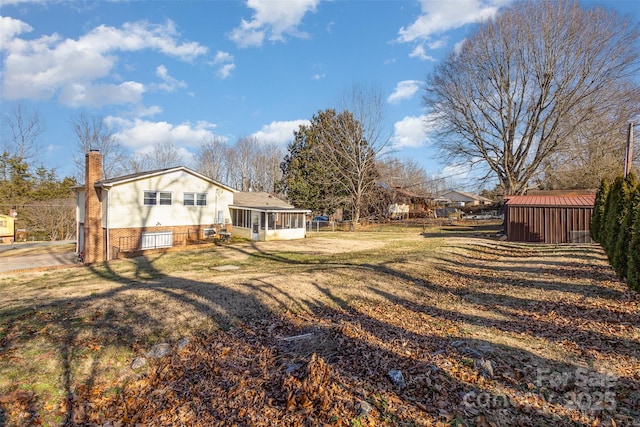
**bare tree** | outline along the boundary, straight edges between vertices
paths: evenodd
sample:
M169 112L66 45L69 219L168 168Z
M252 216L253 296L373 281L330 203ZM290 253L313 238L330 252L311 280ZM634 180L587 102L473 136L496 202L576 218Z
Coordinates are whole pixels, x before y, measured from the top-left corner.
M24 107L19 103L15 103L7 112L3 114L2 121L3 127L6 131L6 137L3 137L3 150L13 157L20 159L28 164L32 163L39 160L42 152L39 139L44 130L41 117L37 110L30 111Z
M227 153L228 155L228 148L225 140L216 136L205 140L198 146L196 154L195 165L196 171L218 182L223 182L225 178L225 172L228 162Z
M638 29L626 18L600 8L584 10L577 3L566 0L543 0L517 3L494 19L481 26L461 47L438 66L426 81L426 93L423 99L433 118L429 125L437 129L436 143L449 158L486 166L488 175L495 175L507 193L524 193L532 184L544 161L561 149L564 142L573 138L578 130L606 113L617 100L610 96L610 89L631 78L638 69Z
M392 187L408 189L417 192L423 192L427 189L427 185L429 178L425 170L413 159L407 159L389 158L383 160L378 163L378 168L381 180L385 182Z
M102 153L103 159L103 178L108 178L120 175L126 170L127 153L125 149L116 139L113 132L104 122L102 117L95 116L91 117L81 113L78 117L72 118L70 122L77 139L76 149L76 154L72 157L76 167L76 177L80 183L84 181L85 165L85 154L92 150L98 150Z
M151 169L165 169L180 166L185 162L177 147L172 142L165 142L154 145L152 152L146 155L150 158L150 165Z
M378 176L376 168L377 161L389 147L390 135L385 132L384 124L385 110L385 102L380 92L374 88L355 84L343 95L341 106L344 110L333 119L326 122L327 129L321 134L324 141L321 145L326 148L321 150L322 159L340 174L336 182L344 185L350 199L351 219L354 227L358 224L361 211L365 203L367 194L373 190L378 180Z
M274 143L259 143L252 160L254 174L252 184L255 191L263 191L272 193L276 191L276 183L281 179L280 163L284 157L284 152L281 146Z
M75 215L75 201L73 197L62 199L53 199L45 201L40 201L31 203L22 209L22 216L29 220L30 227L44 235L50 240L68 240L74 238L76 230Z
M631 87L625 85L618 88L610 87L610 98L620 102L612 103L611 107L605 114L579 126L571 137L567 139L560 150L543 163L543 174L540 179L542 187L550 189L595 189L599 187L602 178L607 178L611 181L618 175L623 174L627 132L629 120L638 123L638 116L632 118L640 109L640 87ZM637 165L640 160L640 150L634 150L634 159ZM603 100L593 99L594 103L600 104Z

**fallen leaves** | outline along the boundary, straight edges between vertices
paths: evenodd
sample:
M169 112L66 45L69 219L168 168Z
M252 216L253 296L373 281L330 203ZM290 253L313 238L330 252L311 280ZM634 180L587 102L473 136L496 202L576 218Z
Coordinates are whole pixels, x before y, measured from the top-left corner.
M592 246L578 251L584 258L564 257L565 249L540 246L512 246L506 243L461 244L453 238L448 244L457 248L438 259L426 261L421 254L403 254L402 261L341 268L336 274L329 267L313 277L326 288L329 302L309 304L308 309L275 311L260 320L246 321L229 330L195 334L183 350L155 359L124 383L119 377L103 378L74 387L61 410L70 425L229 426L382 426L389 425L482 426L630 426L640 415L637 408L640 403L640 298L626 290L598 261L599 251ZM34 392L16 391L0 398L0 406L13 425L38 423L38 409L57 410L47 402L39 402ZM73 344L94 354L106 350L99 335ZM23 338L16 328L7 331L3 346ZM404 387L394 386L388 374L391 370L403 374ZM581 386L577 369L583 369L594 382ZM136 341L131 344L134 353L142 355L149 349ZM596 382L609 374L616 376L609 384ZM0 356L12 361L9 350ZM605 407L607 397L616 407ZM335 284L354 283L353 288ZM41 315L49 323L51 315Z

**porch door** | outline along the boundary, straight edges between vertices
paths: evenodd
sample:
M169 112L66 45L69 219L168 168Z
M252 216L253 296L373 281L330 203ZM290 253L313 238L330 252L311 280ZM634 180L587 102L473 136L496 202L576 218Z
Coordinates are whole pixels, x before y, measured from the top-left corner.
M259 240L259 232L260 226L259 222L260 218L260 213L256 211L252 211L252 240L257 241Z

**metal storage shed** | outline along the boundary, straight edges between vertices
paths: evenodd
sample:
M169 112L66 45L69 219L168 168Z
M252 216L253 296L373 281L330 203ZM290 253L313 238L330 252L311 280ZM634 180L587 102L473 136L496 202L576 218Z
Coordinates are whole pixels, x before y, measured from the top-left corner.
M509 241L556 243L592 243L589 228L595 200L595 194L568 194L566 195L542 195L508 196L505 206L505 231Z

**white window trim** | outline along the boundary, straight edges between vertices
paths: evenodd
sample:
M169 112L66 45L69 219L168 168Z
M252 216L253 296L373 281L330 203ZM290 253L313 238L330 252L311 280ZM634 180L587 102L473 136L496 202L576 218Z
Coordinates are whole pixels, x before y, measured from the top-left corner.
M206 207L208 204L208 200L207 193L197 192L184 192L183 195L183 205L189 207ZM190 195L194 198L190 201L194 203L192 204L188 204L187 205L185 196ZM204 196L204 204L200 204L199 201L199 196Z
M172 206L174 202L173 197L173 193L172 191L150 190L144 190L143 193L143 206ZM146 201L147 200L146 193L155 193L155 203L151 204L147 204ZM161 199L161 194L169 194L170 196L170 203L168 204L162 204L159 202L163 199Z

